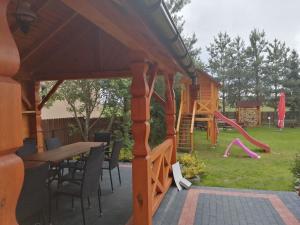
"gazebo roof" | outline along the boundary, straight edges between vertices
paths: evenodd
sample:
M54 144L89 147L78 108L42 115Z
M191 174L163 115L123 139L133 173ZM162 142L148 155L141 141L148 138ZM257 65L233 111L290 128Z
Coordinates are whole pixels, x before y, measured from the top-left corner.
M60 1L42 0L30 0L31 7L37 15L37 20L33 22L28 33L24 34L18 27L15 18L16 1L11 1L8 10L8 21L19 50L21 59L21 67L15 78L23 80L31 79L40 80L76 79L85 78L100 78L129 76L129 61L136 52L142 52L152 62L157 62L161 70L168 73L180 72L193 76L194 72L194 66L190 56L170 16L163 3L156 1L143 0L137 1L110 1L106 0L100 1L93 0L87 1L80 1L64 0Z

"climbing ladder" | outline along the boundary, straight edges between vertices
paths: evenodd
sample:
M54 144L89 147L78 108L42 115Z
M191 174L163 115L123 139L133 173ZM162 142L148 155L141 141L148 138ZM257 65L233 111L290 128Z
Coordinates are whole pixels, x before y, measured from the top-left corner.
M186 152L190 152L189 153L193 151L193 133L194 129L195 113L195 103L194 106L193 113L191 114L182 114L181 108L182 110L182 105L180 106L180 110L178 119L177 124L177 147L178 151Z
M182 115L178 136L177 143L177 149L180 151L187 152L191 152L192 150L192 136L190 132L190 129L192 120L192 116L190 115Z

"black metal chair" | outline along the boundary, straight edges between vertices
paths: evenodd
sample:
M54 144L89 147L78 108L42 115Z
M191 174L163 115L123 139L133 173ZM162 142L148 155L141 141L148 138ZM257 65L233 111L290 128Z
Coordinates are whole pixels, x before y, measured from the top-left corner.
M62 144L60 140L56 137L51 137L53 138L48 138L45 140L46 148L48 151L51 150L55 149L62 146Z
M102 215L101 202L101 190L99 180L100 176L102 172L102 166L104 159L105 154L104 151L104 146L97 147L91 148L90 152L84 164L82 172L76 172L66 175L60 179L60 184L57 189L56 194L58 195L57 198L61 195L64 195L72 197L72 207L74 207L74 198L81 198L81 207L83 219L83 224L86 224L85 212L84 207L84 199L87 198L90 206L90 198L97 193L98 197L99 211ZM65 182L69 182L65 185L64 184Z
M58 180L61 175L62 177L63 171L62 167L60 166L68 162L58 162L56 163L52 163L50 164L49 177L49 183L51 183L56 180ZM53 150L54 149L58 148L62 146L62 144L59 138L55 137L50 137L52 138L47 138L45 141L46 150L49 151Z
M46 181L48 177L48 173L49 163L44 163L36 167L28 168L25 170L25 174L24 181L21 193L17 204L16 211L16 216L19 223L24 221L36 215L43 215L43 220L45 217L45 210L47 207L47 202L49 201L47 191Z
M94 137L94 141L97 142L106 142L105 149L106 151L110 151L109 150L111 139L111 133L107 132L96 132Z
M22 158L23 157L36 153L36 140L33 138L25 138L23 142L23 146L19 148L16 152L17 155Z
M117 140L116 142L115 140L112 148L112 152L105 158L105 162L102 168L103 170L107 170L109 171L111 186L112 192L114 192L112 177L111 171L115 168L119 169L118 170L119 182L121 186L121 178L119 166L119 157L121 149L123 145L123 140Z

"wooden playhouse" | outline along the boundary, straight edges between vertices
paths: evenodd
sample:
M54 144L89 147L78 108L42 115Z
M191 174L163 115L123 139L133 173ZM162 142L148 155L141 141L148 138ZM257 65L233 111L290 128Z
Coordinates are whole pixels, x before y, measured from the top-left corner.
M218 94L220 85L212 76L207 73L199 70L194 81L188 78L182 78L181 82L182 86L181 93L181 101L178 115L177 126L177 144L178 150L189 152L193 151L193 139L194 127L197 122L201 123L205 125L207 134L207 138L213 146L217 141L217 127L216 120L214 114L218 109L219 99Z

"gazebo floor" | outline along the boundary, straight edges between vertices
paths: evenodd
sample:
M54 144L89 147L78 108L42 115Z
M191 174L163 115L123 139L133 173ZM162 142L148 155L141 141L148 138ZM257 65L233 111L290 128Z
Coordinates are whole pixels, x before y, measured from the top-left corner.
M178 192L176 188L172 187L168 192L160 207L154 217L153 221L153 225L300 225L300 198L293 192L262 191L203 187L194 187L188 191L184 191ZM131 168L129 164L121 164L122 186L119 185L116 171L113 171L113 176L115 189L114 193L111 192L108 172L104 170L104 175L102 183L102 198L103 216L99 217L96 198L92 200L92 205L91 209L86 209L87 225L94 225L98 224L109 225L122 225L129 224L132 209L131 174ZM53 202L53 225L83 225L79 200L75 201L75 209L71 209L71 199L66 197L60 197L58 210L55 209L55 202ZM31 225L36 223L27 223Z

